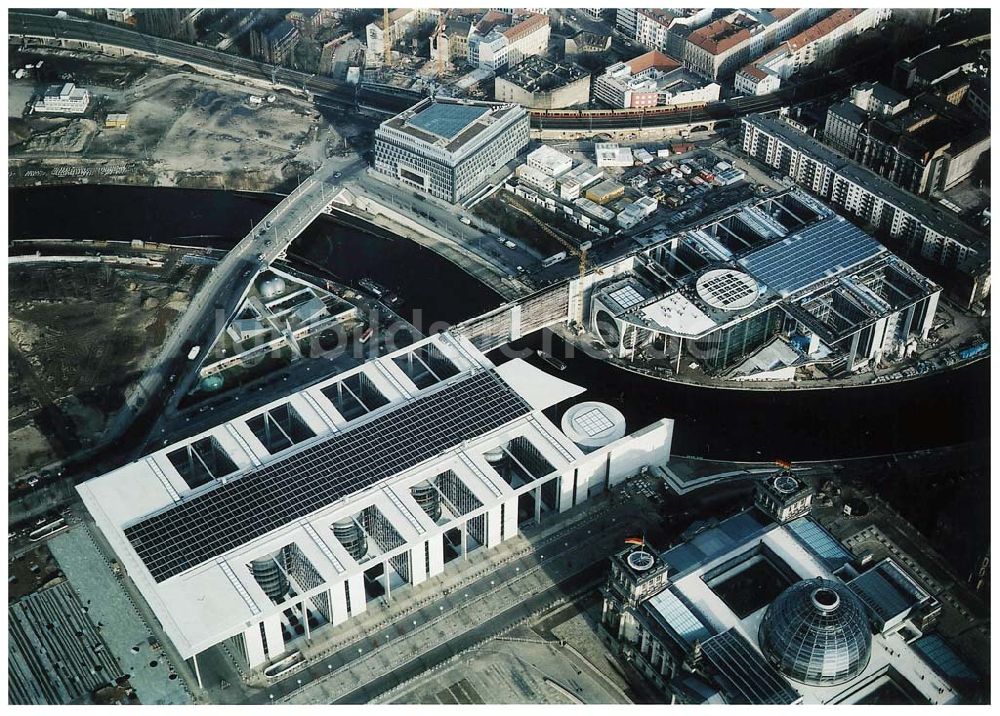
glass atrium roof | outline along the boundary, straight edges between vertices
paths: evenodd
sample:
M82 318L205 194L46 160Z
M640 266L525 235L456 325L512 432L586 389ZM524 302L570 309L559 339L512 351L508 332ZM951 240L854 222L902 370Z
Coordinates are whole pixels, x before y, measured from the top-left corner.
M799 700L800 696L783 677L768 664L736 630L733 628L710 639L703 644L702 651L706 660L712 664L728 703L757 705L766 704L792 704Z
M407 124L440 137L450 140L459 135L466 127L489 111L487 107L445 103L435 103L408 120Z

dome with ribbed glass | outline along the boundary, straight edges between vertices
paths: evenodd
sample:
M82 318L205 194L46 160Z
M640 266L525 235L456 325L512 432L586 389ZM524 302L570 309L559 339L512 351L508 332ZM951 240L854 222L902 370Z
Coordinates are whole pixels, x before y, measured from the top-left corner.
M798 582L790 586L772 602L765 613L759 629L758 638L761 650L767 659L780 671L795 681L816 686L829 686L847 682L862 672L870 660L872 634L864 607L858 597L842 583L817 578Z

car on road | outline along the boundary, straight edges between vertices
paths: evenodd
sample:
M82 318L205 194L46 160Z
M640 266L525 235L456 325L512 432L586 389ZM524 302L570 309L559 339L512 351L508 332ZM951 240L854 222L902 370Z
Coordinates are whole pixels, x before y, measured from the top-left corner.
M472 223L468 216L461 216L460 219L461 223L465 224L466 225L471 225Z
M338 171L333 174L333 178L335 178L336 179L341 177L342 175L342 173Z

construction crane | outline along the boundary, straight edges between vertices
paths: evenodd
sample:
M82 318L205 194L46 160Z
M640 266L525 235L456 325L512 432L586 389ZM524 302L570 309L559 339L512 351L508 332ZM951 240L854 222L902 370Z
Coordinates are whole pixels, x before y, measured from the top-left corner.
M383 65L386 70L391 66L391 59L392 43L390 37L390 9L385 6L383 14L383 50L384 52Z
M579 305L574 318L578 325L583 326L583 313L584 305L583 298L582 281L587 271L587 262L588 252L592 245L590 241L584 241L578 246L574 245L571 241L540 220L533 214L515 202L510 202L512 207L529 218L542 229L544 233L557 241L573 255L578 258L578 277L581 281ZM597 273L602 273L599 269Z
M438 57L437 70L437 75L439 79L444 72L444 54L441 45L447 11L439 13L438 22L435 32L435 39Z

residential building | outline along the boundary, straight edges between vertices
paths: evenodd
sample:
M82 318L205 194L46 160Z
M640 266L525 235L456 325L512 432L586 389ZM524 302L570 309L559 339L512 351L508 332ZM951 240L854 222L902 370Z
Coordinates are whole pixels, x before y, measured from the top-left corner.
M336 12L333 8L312 8L310 9L298 9L289 11L285 17L300 33L304 37L311 37L321 28L333 24Z
M464 63L467 59L469 50L468 45L470 35L472 31L472 24L469 19L462 17L453 17L449 16L441 30L430 37L430 56L433 61L437 62L443 53L444 65L449 68L458 60Z
M863 84L852 88L853 104L837 103L828 112L824 137L830 145L904 189L924 196L933 191L946 191L967 178L990 146L990 134L987 126L980 126L943 94L925 93L912 102L884 85ZM868 115L860 108L869 108Z
M718 100L721 88L717 83L709 82L680 66L678 62L658 51L651 51L628 62L620 62L608 67L603 75L594 80L594 98L616 108L634 108L708 103Z
M300 651L321 632L393 603L398 589L435 590L435 578L460 568L469 554L487 553L518 535L523 526L548 522L649 466L669 461L673 422L667 419L585 451L542 412L577 397L584 390L515 358L497 367L466 338L446 333L424 339L261 406L77 486L83 502L120 565L182 659L192 659L199 679L198 655L219 644L251 675ZM589 426L578 417L574 433Z
M490 11L474 27L468 43L468 63L495 72L517 65L529 56L546 54L550 32L550 22L547 14L529 13L526 17Z
M77 86L73 83L65 83L61 85L50 85L33 105L34 111L40 113L83 114L88 108L91 97L89 90Z
M676 543L662 552L643 539L614 554L603 593L604 601L598 635L667 703L713 705L869 704L873 703L954 704L963 701L963 690L976 698L976 676L940 635L932 632L942 605L891 557L865 569L851 552L807 513L785 522L758 505L724 519L692 524ZM767 478L768 487L758 485L758 500L765 489L774 492L779 502L808 500L812 488L787 470ZM952 680L951 673L973 678Z
M300 38L299 30L290 21L284 20L268 30L251 30L251 55L270 64L280 65L289 63L295 48Z
M843 101L832 104L828 109L823 134L823 140L830 146L848 156L853 156L858 144L858 139L868 120L868 114L855 104Z
M417 8L398 8L389 12L389 33L388 42L391 47L401 40L406 32L428 19L435 18L440 14L440 10L424 7ZM368 64L380 64L383 60L386 40L385 35L384 20L380 18L366 26L366 40Z
M887 20L892 12L887 8L873 8L857 9L845 8L837 11L782 43L753 62L745 66L738 72L734 81L736 91L748 95L760 95L775 91L782 81L807 68L820 69L827 66L842 42L870 29Z
M555 63L535 54L496 78L494 93L496 101L517 103L527 107L542 109L555 109L588 104L590 97L591 77L589 72L575 64L567 62Z
M374 169L410 186L452 203L459 203L480 187L489 177L519 154L527 146L529 137L529 118L523 107L515 105L427 98L396 116L382 123L374 135Z
M926 339L934 318L941 289L896 257L866 233L799 189L790 189L763 199L750 199L714 219L645 248L615 266L606 282L594 286L591 309L591 329L617 358L633 359L648 351L675 367L695 360L709 374L725 376L746 359L766 349L777 336L809 347L793 354L791 368L819 362L830 372L855 372L881 362L883 357L902 357L915 342Z
M827 11L819 8L777 8L769 10L739 10L695 30L688 35L683 58L685 65L694 71L713 80L728 79L752 58L759 56L817 21Z
M751 157L781 172L803 187L858 220L872 227L876 234L900 245L903 249L953 272L946 281L954 299L967 305L982 301L990 293L990 253L988 239L946 210L899 188L889 181L796 129L781 119L766 115L752 115L741 120L740 141L742 150Z
M106 9L106 17L108 21L120 24L135 25L138 23L138 18L135 10L131 8L117 8L113 9Z
M566 60L573 60L581 55L603 53L611 48L611 35L586 32L579 32L575 36L565 39L564 44L564 55Z
M644 47L667 54L678 59L683 58L686 39L693 30L702 26L710 21L714 12L713 8L687 9L674 8L666 9L638 8L635 12L635 31L633 37Z
M988 77L976 75L971 80L966 102L967 108L979 119L989 122L990 116L990 82Z
M865 82L851 86L851 102L858 107L871 115L890 116L895 116L910 106L910 98L898 92L885 84L878 82Z
M618 7L616 10L615 20L616 28L626 36L634 39L636 36L637 10L633 8Z
M913 57L900 60L895 64L892 85L904 91L912 88L926 90L944 81L961 72L973 72L980 63L988 66L989 60L982 55L990 51L962 44L947 46L938 46Z

